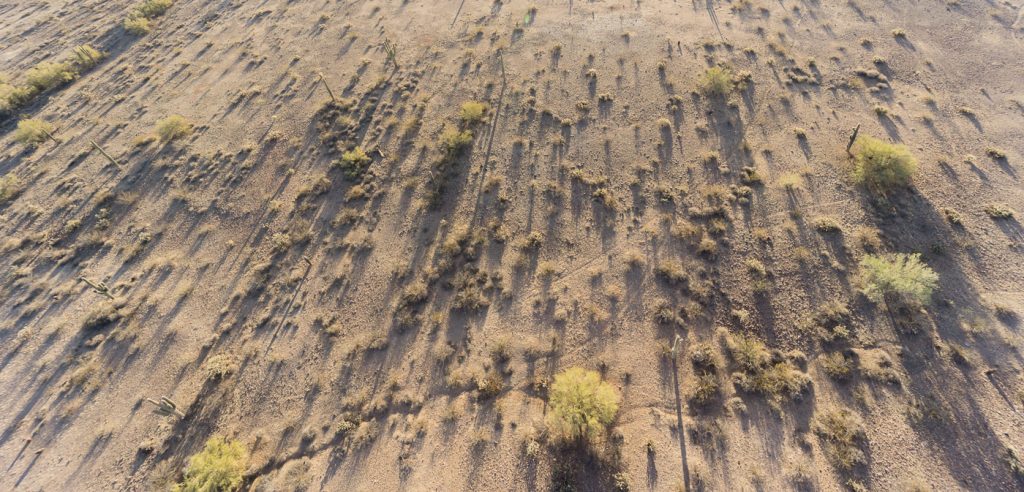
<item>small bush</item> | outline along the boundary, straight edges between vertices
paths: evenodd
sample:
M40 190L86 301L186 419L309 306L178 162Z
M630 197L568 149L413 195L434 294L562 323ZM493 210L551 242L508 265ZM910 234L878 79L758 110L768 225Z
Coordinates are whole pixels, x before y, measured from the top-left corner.
M696 406L704 406L716 400L720 394L720 388L717 378L712 374L705 373L697 378L689 401Z
M726 347L731 358L743 371L756 371L765 366L771 361L771 354L763 342L751 336L739 334L740 335L729 335L726 339Z
M147 34L151 31L149 19L139 16L130 16L123 21L123 26L127 32L133 35L140 36Z
M1004 204L996 203L992 203L985 206L984 209L985 213L994 219L1009 219L1013 218L1015 214L1014 210Z
M679 261L672 259L661 261L655 268L655 275L671 285L681 286L685 287L689 284L690 278L684 267Z
M78 76L77 71L67 62L42 62L28 70L25 77L28 84L32 87L41 92L57 87L73 80Z
M620 397L617 392L609 383L602 381L598 372L572 367L556 375L550 389L550 402L552 409L550 416L551 425L569 439L584 440L601 434L612 422L618 410Z
M821 366L823 371L830 377L837 380L844 380L849 378L854 368L854 362L843 354L839 352L834 352L821 357Z
M37 91L35 88L28 86L17 86L4 82L0 81L0 112L9 113L24 105L36 95Z
M367 155L361 147L356 147L351 150L343 153L340 163L341 168L348 179L357 179L362 177L373 160Z
M735 87L731 70L728 67L717 66L707 69L698 82L699 90L706 96L724 97L733 91Z
M20 180L14 174L9 174L0 178L0 204L4 204L16 198L23 190L24 186Z
M190 458L184 481L173 488L174 492L206 492L219 491L228 492L238 490L241 485L244 473L248 465L249 453L240 442L222 437L213 437L207 441L203 450Z
M823 233L836 233L841 232L842 228L837 219L827 216L817 217L814 223L815 229Z
M862 183L872 190L881 192L909 184L912 176L917 170L917 161L905 146L896 144L890 144L872 137L865 136L857 140L859 145L855 158L855 164L854 177L857 182Z
M496 372L491 371L475 379L479 399L488 399L493 398L500 394L504 387L504 382L502 376Z
M737 373L733 375L734 382L745 391L759 393L765 396L770 404L776 407L787 400L797 398L811 382L810 377L788 361L781 361L754 372L746 373Z
M868 254L860 263L860 279L863 285L863 293L876 302L883 300L888 296L893 295L922 304L927 303L938 282L938 274L920 260L920 254L906 254L900 253L882 257Z
M38 119L26 119L18 122L17 128L14 134L14 139L19 142L31 146L36 146L46 140L52 134L53 126L44 120Z
M156 127L156 132L162 142L168 142L190 135L193 130L193 125L186 119L182 116L178 115L172 115L157 122Z
M778 408L784 401L798 397L810 383L810 378L789 361L776 359L762 341L751 336L739 334L725 334L725 341L729 356L740 370L732 375L734 383L745 391L764 395L772 406Z
M487 104L476 101L467 101L461 105L460 117L463 122L469 125L474 125L483 121L485 115L488 109Z
M146 0L139 5L135 7L135 13L142 17L149 18L149 19L163 15L173 4L173 0Z
M75 55L74 63L78 68L80 70L86 70L94 67L104 58L104 54L90 45L85 44L75 47L73 51Z
M453 158L459 155L467 149L472 144L473 138L472 132L465 130L461 132L453 128L447 128L441 135L441 149L446 157Z
M861 419L847 409L835 409L816 416L813 425L813 430L826 444L826 453L835 466L841 470L849 470L856 466L865 462L865 456L859 444L866 439Z

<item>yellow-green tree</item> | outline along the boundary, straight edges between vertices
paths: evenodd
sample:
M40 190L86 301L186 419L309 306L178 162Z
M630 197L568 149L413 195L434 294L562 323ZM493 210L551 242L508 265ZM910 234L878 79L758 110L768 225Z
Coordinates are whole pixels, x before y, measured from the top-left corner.
M550 402L552 409L550 416L551 426L569 439L584 440L601 434L613 421L618 409L620 397L615 388L603 381L597 372L575 367L566 370L556 376L550 390Z

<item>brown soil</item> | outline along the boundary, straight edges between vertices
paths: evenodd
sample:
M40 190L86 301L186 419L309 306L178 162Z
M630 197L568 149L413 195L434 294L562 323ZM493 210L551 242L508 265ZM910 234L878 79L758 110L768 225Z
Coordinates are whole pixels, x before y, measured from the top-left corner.
M1024 231L1016 218L993 219L984 208L999 203L1024 214L1020 167L1024 159L1024 29L1020 1L573 1L177 1L144 37L129 36L120 25L135 1L10 1L0 7L0 71L13 81L37 62L61 60L85 42L107 53L107 59L68 84L44 94L0 124L0 175L17 177L24 190L0 206L0 488L7 490L150 490L178 482L188 459L214 434L238 439L251 453L244 486L272 490L532 490L572 483L580 490L605 490L622 481L639 490L740 490L834 490L860 485L872 490L1010 490L1024 486L1007 461L1008 448L1024 456L1024 394L1019 317L1024 314ZM564 448L546 429L544 382L571 365L597 370L622 393L622 407L596 455ZM924 311L888 311L857 292L857 264L873 245L882 252L920 252L941 283ZM812 378L801 398L775 405L732 384L725 332L754 334ZM860 133L907 145L921 164L912 186L879 198L853 183L846 142L857 125ZM816 417L842 406L863 420L862 465L842 471L815 430ZM689 401L700 372L690 362L690 347L705 340L714 348L721 394L704 406ZM813 315L830 300L849 305L848 340L825 342L813 328ZM705 69L724 63L747 84L726 98L705 97L696 88ZM58 140L29 149L12 138L19 114L52 122ZM145 140L158 121L174 113L195 123L193 134L171 142ZM346 144L365 148L373 163L358 178L331 164ZM439 145L444 130L462 125L473 131L471 149L446 159ZM845 381L824 374L821 356L843 352L859 365ZM472 99L489 104L482 123L463 125L459 107ZM175 400L185 419L156 415L144 398ZM681 285L658 272L674 260L690 278ZM758 281L746 262L753 257L766 265L767 279ZM840 224L841 232L820 232L814 225L825 216ZM109 285L113 301L91 289L80 277ZM676 365L665 352L678 334L683 340ZM121 164L115 167L90 147L93 139ZM397 45L395 65L386 58L385 39ZM743 179L746 167L755 169L762 184ZM477 386L502 381L492 397ZM701 252L701 238L714 242L715 253ZM340 101L332 105L318 72Z

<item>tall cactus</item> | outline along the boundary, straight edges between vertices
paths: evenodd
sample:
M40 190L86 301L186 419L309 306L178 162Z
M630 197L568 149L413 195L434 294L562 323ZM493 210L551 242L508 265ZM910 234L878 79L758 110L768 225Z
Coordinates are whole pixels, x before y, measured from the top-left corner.
M107 297L113 301L114 297L110 291L109 287L105 283L101 281L97 283L90 280L84 276L80 276L79 280L83 281L86 283L96 292Z
M185 419L185 414L177 409L177 404L165 396L161 396L159 402L149 398L144 400L158 407L153 410L153 413L163 416L176 416L181 419Z

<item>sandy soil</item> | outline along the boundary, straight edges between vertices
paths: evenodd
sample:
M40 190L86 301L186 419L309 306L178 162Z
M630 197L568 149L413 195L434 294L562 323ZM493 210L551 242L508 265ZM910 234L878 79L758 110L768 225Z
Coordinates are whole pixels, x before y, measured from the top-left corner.
M1024 30L1020 1L677 1L673 0L399 1L178 0L145 37L129 36L120 25L130 0L0 2L0 71L12 80L39 61L64 59L75 45L88 43L108 54L101 64L18 111L53 123L60 141L29 148L13 140L17 114L0 125L0 174L16 176L25 189L0 207L0 488L7 490L153 490L178 481L189 457L213 434L237 438L252 452L245 484L269 490L547 490L562 478L566 462L580 490L607 490L617 478L634 490L682 490L685 476L693 490L840 490L857 483L871 490L1012 490L1024 487L1007 462L1007 448L1024 454L1020 315L1024 315L1024 231L1016 218L993 220L984 208L997 202L1024 214L1020 164L1024 161ZM600 370L623 399L602 463L564 457L544 430L547 409L542 383L570 365ZM927 311L908 315L919 333L911 334L856 291L854 277L874 230L882 251L919 252L942 280ZM801 351L797 365L813 379L803 397L776 407L731 385L722 330L754 334L780 352ZM921 163L912 187L881 201L851 182L846 142L857 125L861 133L908 145ZM865 463L848 472L834 466L812 425L816 414L845 407L863 419ZM442 130L459 126L460 105L473 99L490 105L468 151L447 174L436 167ZM704 340L716 347L722 395L705 407L688 402L699 373L688 361L689 348ZM814 313L831 300L849 304L851 339L840 345L823 343L808 326ZM748 78L747 87L717 101L696 91L702 73L717 62ZM729 200L727 221L702 218L708 197L744 185L745 166L762 176L747 202ZM374 161L358 183L330 163L340 158L338 140L360 145ZM191 136L168 143L146 140L158 120L177 113L196 124ZM863 368L845 382L823 373L821 356L845 349ZM687 290L663 280L656 270L675 260L692 276ZM174 399L187 418L162 418L144 398ZM491 373L504 383L496 397L482 398L474 381ZM889 360L896 384L867 376ZM677 365L663 353L678 334L684 340ZM746 265L754 257L769 274L759 286ZM840 224L841 233L821 233L814 226L824 216ZM655 320L665 306L682 318L676 326ZM122 164L117 168L91 148L93 139ZM348 105L332 106L318 75ZM111 301L78 278L110 285ZM402 300L417 286L427 286L423 300ZM384 40L396 43L396 66L387 59ZM715 254L700 253L700 238L714 240ZM963 218L960 226L947 221L947 208ZM434 207L429 195L443 181Z

